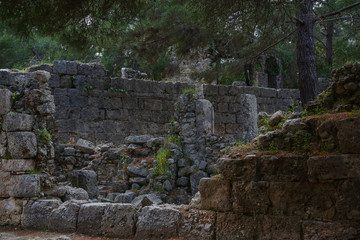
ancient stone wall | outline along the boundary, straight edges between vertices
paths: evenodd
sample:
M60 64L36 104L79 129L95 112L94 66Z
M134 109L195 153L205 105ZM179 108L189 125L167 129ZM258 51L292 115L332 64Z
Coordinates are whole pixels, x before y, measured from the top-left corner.
M88 64L80 64L75 62L61 61L55 61L53 66L49 65L44 65L30 68L30 71L45 70L53 73L49 83L54 95L56 107L56 116L59 126L59 141L68 142L70 137L80 137L96 142L107 141L117 143L122 143L126 136L147 134L155 136L164 136L168 129L167 125L175 113L174 104L178 97L184 89L196 87L185 83L160 82L141 80L131 80L119 78L110 78L102 65L92 63ZM215 109L215 133L224 136L229 136L235 139L239 139L238 135L242 124L242 114L246 114L247 104L240 94L252 94L256 96L258 111L264 111L272 113L279 109L284 110L294 101L298 103L299 95L298 90L261 88L213 85L204 85L204 98L210 100Z

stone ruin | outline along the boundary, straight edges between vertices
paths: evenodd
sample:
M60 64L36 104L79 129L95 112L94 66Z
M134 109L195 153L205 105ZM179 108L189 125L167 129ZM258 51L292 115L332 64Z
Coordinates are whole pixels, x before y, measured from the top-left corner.
M325 157L287 156L277 158L265 155L257 156L250 155L221 158L236 141L249 142L257 135L257 114L260 110L272 113L277 109L287 110L287 106L298 99L298 92L293 90L253 87L204 85L202 92L193 94L192 84L159 82L132 79L110 78L102 66L97 64L81 64L74 62L58 61L53 64L31 67L29 72L0 70L0 179L0 225L10 225L33 229L80 233L122 238L153 239L183 238L188 239L308 239L316 232L321 236L328 236L332 228L342 230L349 239L356 239L357 204L346 194L357 187L356 161L358 152L343 152L350 156ZM335 165L344 162L356 167L352 172L342 171L334 175L322 174L323 161L333 161ZM160 160L155 155L163 148L169 149L167 172L163 174L152 174ZM347 211L347 204L352 210Z

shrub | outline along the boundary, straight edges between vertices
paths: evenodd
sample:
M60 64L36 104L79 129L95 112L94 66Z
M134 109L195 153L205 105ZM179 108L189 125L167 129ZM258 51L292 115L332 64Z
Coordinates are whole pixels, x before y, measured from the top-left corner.
M163 148L159 150L156 156L156 159L157 161L154 167L153 172L153 176L155 177L165 175L169 174L168 173L169 167L168 158L172 156L172 154L171 149L167 148Z
M39 137L41 141L46 142L50 142L52 141L52 137L50 133L46 130L48 129L42 129L38 131Z
M196 93L195 89L191 88L186 88L188 89L184 89L182 92L182 94L196 94Z

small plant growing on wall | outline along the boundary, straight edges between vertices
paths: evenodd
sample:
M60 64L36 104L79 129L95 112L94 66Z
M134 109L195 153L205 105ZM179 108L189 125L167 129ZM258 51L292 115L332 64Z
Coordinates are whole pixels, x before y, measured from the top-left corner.
M168 158L172 156L172 154L171 149L167 148L163 148L159 150L156 156L156 159L157 161L154 167L153 172L153 176L155 177L159 176L166 175L168 174L169 166Z
M52 137L50 133L46 130L48 129L40 129L38 132L40 140L47 143L52 141Z
M91 91L93 88L93 86L89 85L86 86L82 89L87 92Z
M11 94L11 98L14 102L18 100L20 97L20 93L19 92L15 92Z
M191 88L186 88L188 89L184 89L182 92L182 94L196 94L196 93L195 89Z

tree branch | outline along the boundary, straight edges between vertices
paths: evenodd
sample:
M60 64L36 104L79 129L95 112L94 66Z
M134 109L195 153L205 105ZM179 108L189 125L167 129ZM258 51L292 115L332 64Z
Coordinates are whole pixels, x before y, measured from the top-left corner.
M315 21L315 22L323 19L328 17L336 15L342 12L350 9L360 5L360 0L359 2L352 4L346 7L340 9L323 15L316 18Z

